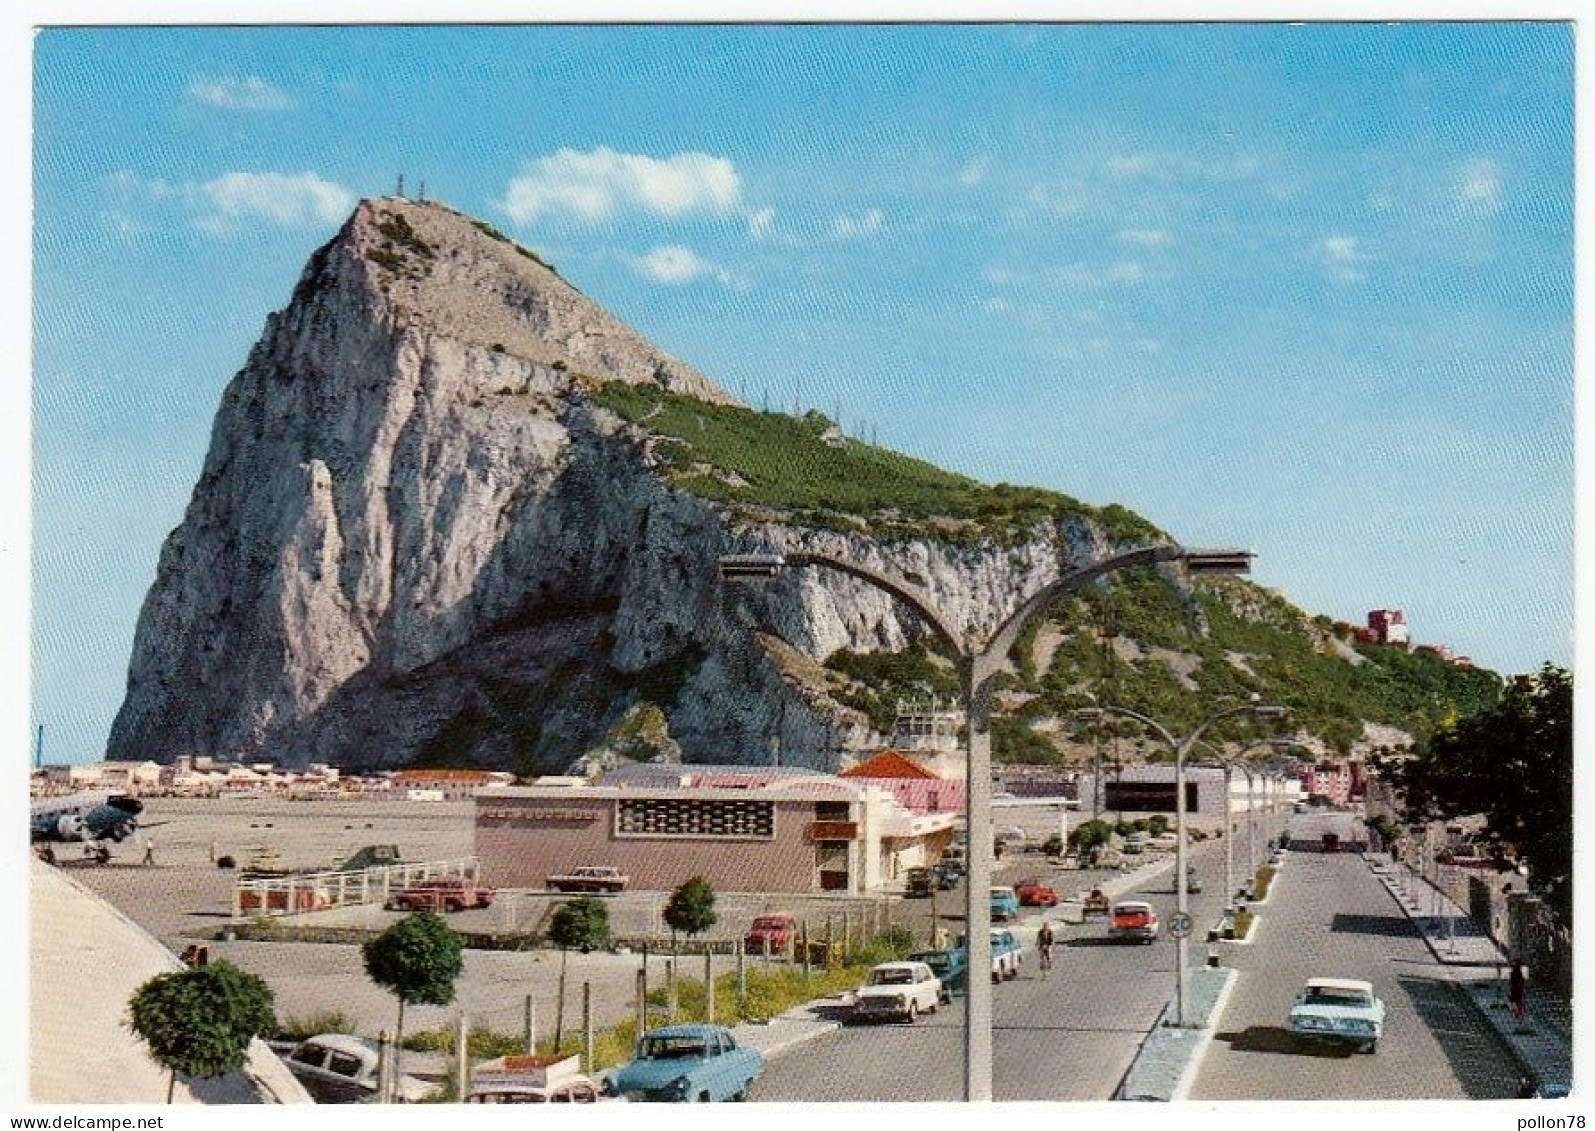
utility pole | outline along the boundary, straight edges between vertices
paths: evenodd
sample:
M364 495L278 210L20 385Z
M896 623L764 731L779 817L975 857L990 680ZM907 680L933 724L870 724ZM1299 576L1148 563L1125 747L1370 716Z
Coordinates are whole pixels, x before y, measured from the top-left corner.
M36 743L34 765L34 769L42 769L42 755L44 732L44 725L40 724L37 729Z

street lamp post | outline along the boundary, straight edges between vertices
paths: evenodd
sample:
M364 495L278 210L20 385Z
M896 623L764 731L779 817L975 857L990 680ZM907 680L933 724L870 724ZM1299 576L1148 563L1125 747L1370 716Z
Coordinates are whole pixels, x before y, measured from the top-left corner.
M1127 708L1111 706L1081 709L1075 712L1077 717L1089 719L1112 713L1136 719L1156 731L1175 755L1176 829L1176 894L1177 913L1183 921L1188 919L1187 907L1185 766L1188 755L1207 730L1221 720L1241 714L1251 714L1260 718L1279 719L1286 713L1283 706L1247 704L1221 710L1208 716L1184 739L1177 738L1156 720ZM1182 931L1176 938L1176 1027L1187 1027L1187 995L1188 931Z
M719 560L720 574L724 580L773 579L789 568L813 565L840 571L884 591L913 609L951 652L958 664L966 707L966 781L968 838L965 919L967 984L965 1024L966 1038L965 1099L983 1102L992 1100L992 1040L993 996L991 982L983 974L991 965L990 912L989 898L993 866L991 801L990 684L1025 626L1065 594L1108 574L1132 567L1179 561L1192 573L1238 574L1249 571L1252 552L1238 549L1200 550L1164 543L1101 559L1061 576L1024 600L984 643L951 627L933 606L928 593L916 584L857 563L813 552L723 555Z

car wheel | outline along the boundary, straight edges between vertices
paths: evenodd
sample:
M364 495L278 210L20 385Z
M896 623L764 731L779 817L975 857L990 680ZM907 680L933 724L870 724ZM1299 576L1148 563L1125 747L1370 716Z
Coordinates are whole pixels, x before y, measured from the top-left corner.
M910 1001L908 1005L907 1014L907 1019L908 1023L912 1024L917 1020L918 1012L918 1007L917 1002Z
M707 1090L699 1093L696 1102L704 1103L711 1102L711 1095Z
M1377 1050L1377 1039L1366 1042L1363 1046L1363 1051L1370 1054L1375 1054Z

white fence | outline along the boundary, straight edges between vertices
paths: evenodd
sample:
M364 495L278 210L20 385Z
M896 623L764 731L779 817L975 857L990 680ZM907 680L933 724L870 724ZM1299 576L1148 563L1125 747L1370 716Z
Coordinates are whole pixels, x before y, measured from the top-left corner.
M299 873L276 877L240 879L234 887L231 921L239 922L262 917L276 917L342 907L367 905L384 906L392 895L419 881L454 876L474 884L478 874L478 860L473 856L455 860L406 863L375 866L361 870Z

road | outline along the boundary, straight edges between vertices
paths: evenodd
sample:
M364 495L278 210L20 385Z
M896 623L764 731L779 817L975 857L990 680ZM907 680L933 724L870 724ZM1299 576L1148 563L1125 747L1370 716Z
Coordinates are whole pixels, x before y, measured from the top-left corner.
M1107 944L1105 923L1095 916L1086 925L1055 927L1060 940L1053 971L1042 979L1032 945L1038 920L1033 912L1016 933L1026 945L1023 971L1018 979L996 988L993 1093L999 1101L1106 1100L1112 1094L1173 990L1175 946L1166 936L1152 945ZM758 1101L957 1101L963 1098L963 1009L962 1000L914 1023L845 1028L773 1057L754 1091ZM1223 856L1219 841L1196 846L1193 858L1204 880L1204 891L1189 900L1200 938L1219 914L1223 900ZM1152 903L1166 924L1175 904L1172 870L1135 895ZM1193 940L1191 960L1200 964L1205 954L1206 942ZM1056 878L1070 892L1074 885L1065 872ZM1026 870L1023 865L1003 876L1007 883ZM1244 857L1244 837L1237 844Z
M1262 915L1255 942L1227 948L1226 961L1240 972L1220 1026L1201 1066L1189 1098L1194 1100L1411 1099L1509 1098L1515 1094L1519 1073L1509 1053L1455 986L1359 855L1291 852ZM1311 974L1370 980L1387 1008L1386 1030L1375 1054L1296 1049L1282 1027L1295 994ZM1296 818L1292 834L1304 845L1350 820L1348 815L1324 814Z

